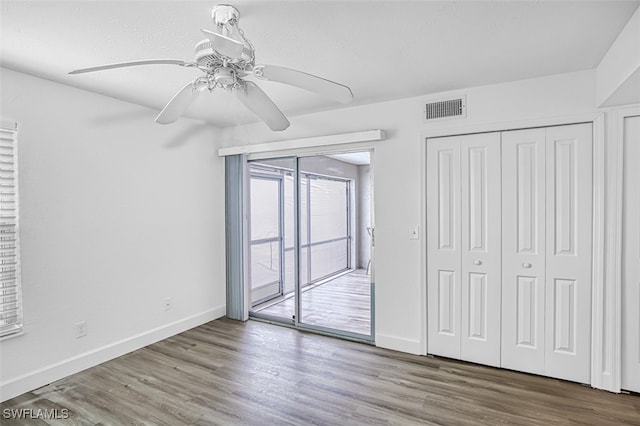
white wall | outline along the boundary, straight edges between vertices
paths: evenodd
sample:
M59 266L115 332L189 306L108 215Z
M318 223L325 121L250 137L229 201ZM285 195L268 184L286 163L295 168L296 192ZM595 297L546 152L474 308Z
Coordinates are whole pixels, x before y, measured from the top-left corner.
M223 160L214 154L219 130L196 121L182 119L173 125L161 126L154 123L155 111L2 68L1 77L1 117L17 121L19 130L19 167L22 273L24 309L24 335L0 341L0 398L4 400L62 377L223 315L225 300L224 244L224 187ZM74 323L85 320L88 325L88 336L76 339ZM172 298L173 309L164 312L162 300L167 297Z
M572 115L595 112L595 71L585 71L462 90L453 93L467 93L467 119L442 121L426 124L422 118L425 97L413 98L291 117L292 126L283 133L270 132L262 122L223 130L223 146L232 146L351 132L372 129L384 129L388 138L377 143L373 157L376 242L375 253L376 311L376 345L413 353L424 353L426 320L424 316L425 282L423 275L424 255L422 241L409 240L409 227L423 225L423 146L425 137L440 131L453 134L475 128L504 128L505 123L526 126L531 120L564 117L570 123Z

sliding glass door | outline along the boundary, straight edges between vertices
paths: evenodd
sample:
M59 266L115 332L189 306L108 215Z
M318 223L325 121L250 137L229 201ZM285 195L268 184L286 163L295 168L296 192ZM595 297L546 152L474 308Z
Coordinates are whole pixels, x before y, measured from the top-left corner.
M295 221L293 181L293 170L295 159L279 159L266 162L253 162L249 164L249 231L250 237L248 254L249 258L249 274L251 305L253 311L269 308L269 315L288 322L293 322L295 317L295 273L294 238Z
M252 316L286 323L299 327L370 340L372 335L372 286L370 260L371 247L370 204L371 183L367 152L365 164L355 164L336 156L319 156L296 158L257 160L249 163L250 187L249 225L251 237L249 255Z

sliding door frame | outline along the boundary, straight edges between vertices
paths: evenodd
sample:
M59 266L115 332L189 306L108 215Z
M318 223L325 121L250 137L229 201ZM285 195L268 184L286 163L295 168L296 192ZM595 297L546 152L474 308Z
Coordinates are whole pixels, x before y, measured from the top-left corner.
M375 339L375 280L374 276L375 266L373 259L374 247L373 238L371 243L370 294L370 334L366 335L317 325L308 324L301 321L302 315L302 287L300 277L301 242L300 225L301 212L300 201L300 176L306 174L301 172L299 163L300 159L321 155L343 153L369 151L371 156L371 166L373 170L374 149L370 147L336 150L323 150L299 153L291 152L281 155L270 152L254 154L244 157L248 170L251 162L270 159L284 159L293 161L294 191L294 294L295 301L294 317L290 319L259 312L249 311L249 317L276 324L288 326L298 329L366 343L374 343ZM351 216L351 185L348 183L346 197L348 197L347 208L347 269L339 272L343 274L350 270L353 261L351 251L353 239ZM371 185L370 215L371 227L375 228L374 221L373 171L371 177ZM310 173L333 180L348 182L350 180ZM249 236L245 236L245 244L250 244ZM308 250L311 251L311 242L308 241ZM245 297L250 297L249 293L245 293ZM250 300L247 305L253 306ZM283 250L285 245L283 240L282 244ZM251 285L247 282L244 287ZM283 256L280 262L284 262ZM328 277L322 277L319 281Z

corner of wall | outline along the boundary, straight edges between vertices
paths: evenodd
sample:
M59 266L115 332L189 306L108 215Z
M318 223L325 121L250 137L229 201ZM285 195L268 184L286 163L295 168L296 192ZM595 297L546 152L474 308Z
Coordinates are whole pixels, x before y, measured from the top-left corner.
M639 7L618 36L599 64L596 69L596 105L600 107L629 104L640 102L640 7Z

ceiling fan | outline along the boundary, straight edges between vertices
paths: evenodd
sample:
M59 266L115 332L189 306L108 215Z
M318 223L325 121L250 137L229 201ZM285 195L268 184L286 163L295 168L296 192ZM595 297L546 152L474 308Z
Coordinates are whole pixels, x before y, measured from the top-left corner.
M155 119L158 124L168 124L176 121L201 92L207 89L211 92L217 88L232 91L243 104L260 118L272 131L282 131L289 127L288 119L265 93L254 82L244 79L253 76L259 80L272 81L287 84L326 96L342 103L350 103L353 99L353 95L349 87L323 78L292 69L270 65L255 65L255 50L238 25L240 15L238 10L231 5L219 4L212 9L212 19L216 26L214 31L200 30L208 37L195 45L195 60L190 62L172 59L151 59L111 64L74 70L68 74L77 74L126 67L155 64L166 64L199 69L206 74L189 83L176 93Z

